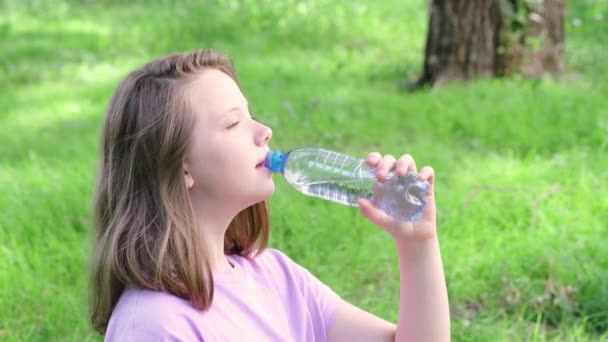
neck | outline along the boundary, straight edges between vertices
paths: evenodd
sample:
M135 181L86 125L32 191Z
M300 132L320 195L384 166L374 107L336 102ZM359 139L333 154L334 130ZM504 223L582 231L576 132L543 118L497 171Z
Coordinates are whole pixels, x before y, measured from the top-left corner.
M232 220L239 212L235 209L231 209L226 206L218 205L219 201L206 199L197 201L195 198L192 198L192 204L198 226L204 233L205 247L210 267L212 271L218 271L231 268L232 267L224 253L224 240L225 234ZM214 205L208 205L211 203L217 203Z

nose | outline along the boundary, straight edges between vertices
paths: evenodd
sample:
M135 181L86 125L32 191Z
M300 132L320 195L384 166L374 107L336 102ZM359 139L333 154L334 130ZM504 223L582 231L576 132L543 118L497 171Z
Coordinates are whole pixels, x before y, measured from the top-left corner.
M268 143L272 136L272 129L266 125L260 124L261 125L261 129L257 137L257 139L256 143L259 145L263 145L268 144Z

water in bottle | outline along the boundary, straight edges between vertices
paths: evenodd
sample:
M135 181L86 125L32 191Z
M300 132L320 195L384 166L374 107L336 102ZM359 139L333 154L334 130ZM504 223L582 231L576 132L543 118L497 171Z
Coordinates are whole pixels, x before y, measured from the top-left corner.
M289 184L302 193L346 205L357 206L357 198L366 198L375 206L383 210L393 218L404 221L414 221L419 219L425 204L424 197L430 189L430 183L418 179L414 171L400 177L393 172L389 173L385 182L376 181L375 168L369 167L364 160L320 148L302 148L283 153L281 150L269 151L265 160L265 166L274 173L281 173Z

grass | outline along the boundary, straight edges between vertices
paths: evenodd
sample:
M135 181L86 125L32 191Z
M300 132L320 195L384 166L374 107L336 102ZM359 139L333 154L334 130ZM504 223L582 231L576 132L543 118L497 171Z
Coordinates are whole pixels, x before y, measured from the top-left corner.
M608 42L608 1L570 2L566 21L568 74L560 80L490 80L451 85L439 90L405 93L398 86L403 80L414 78L421 68L426 28L426 2L392 1L253 1L132 2L128 6L116 1L5 1L0 4L0 138L0 318L0 341L100 341L88 326L86 300L86 264L90 232L88 213L103 111L113 89L128 71L159 55L203 47L216 47L234 58L243 88L258 118L274 128L272 147L286 149L312 144L360 156L375 150L392 154L412 153L420 166L428 164L436 169L439 231L453 317L452 332L454 341L605 341L608 337L608 262L604 250L608 228L608 93L605 47ZM398 275L395 250L389 236L365 221L354 209L302 196L276 177L277 191L271 199L272 247L279 248L306 267L346 299L389 320L397 319Z

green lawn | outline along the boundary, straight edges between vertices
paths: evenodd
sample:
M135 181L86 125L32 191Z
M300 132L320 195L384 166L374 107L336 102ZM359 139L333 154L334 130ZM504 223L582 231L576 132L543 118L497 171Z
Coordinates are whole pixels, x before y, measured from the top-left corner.
M0 236L0 341L100 341L88 326L86 264L90 236L89 209L102 116L112 90L128 71L157 56L211 46L233 56L244 91L258 119L274 128L272 148L290 149L312 144L360 156L376 150L393 154L412 153L419 167L428 164L436 169L439 232L452 310L453 341L606 341L608 337L608 260L604 249L608 241L608 47L608 1L570 1L567 17L567 74L560 80L490 80L409 94L399 89L404 80L414 78L421 69L427 18L425 1L236 0L198 1L138 1L126 6L117 1L4 1L0 5ZM277 191L271 199L272 231L271 246L282 250L314 273L347 300L389 320L396 320L398 307L398 273L396 252L389 236L363 219L355 209L303 196L276 177Z

